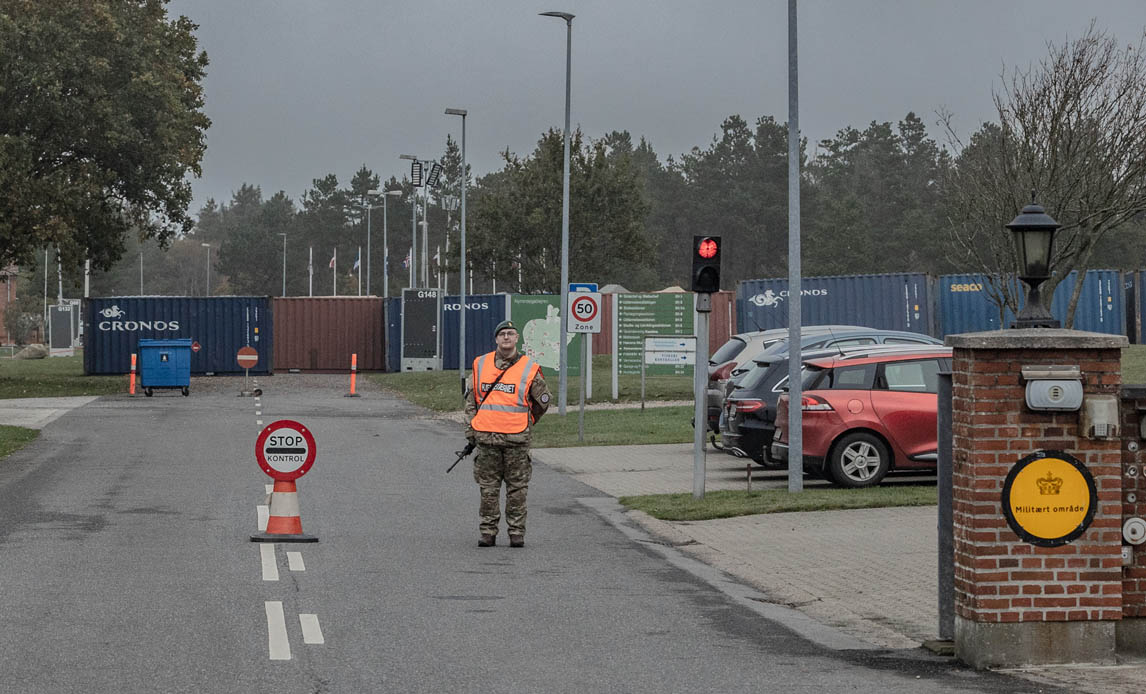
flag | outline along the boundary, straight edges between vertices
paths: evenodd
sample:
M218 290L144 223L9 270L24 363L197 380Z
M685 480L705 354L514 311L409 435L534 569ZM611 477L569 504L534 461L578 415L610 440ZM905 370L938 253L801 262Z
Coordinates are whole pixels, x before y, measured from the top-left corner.
M360 265L361 255L360 257L360 252L359 250L359 254L354 263L351 271L355 271L359 269Z
M328 267L333 269L335 266L336 254L336 250L334 257L333 255L329 263Z
M440 249L438 249L435 253L433 257L433 261L436 263L440 263Z
M408 268L410 266L411 260L411 256L409 250L406 256L402 262L402 264L404 268Z

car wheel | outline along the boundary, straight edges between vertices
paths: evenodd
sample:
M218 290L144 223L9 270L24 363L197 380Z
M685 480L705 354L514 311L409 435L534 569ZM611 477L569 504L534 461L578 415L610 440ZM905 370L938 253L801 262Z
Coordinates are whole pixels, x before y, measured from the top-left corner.
M832 451L828 472L833 482L840 486L851 488L869 487L879 483L888 472L890 465L890 453L884 443L876 436L863 432L854 432L846 435L837 442Z
M189 388L185 386L186 387L182 387L182 395L186 397L187 396L189 396Z
M151 397L153 396L153 392L152 388L149 387L145 389L145 393L146 397Z

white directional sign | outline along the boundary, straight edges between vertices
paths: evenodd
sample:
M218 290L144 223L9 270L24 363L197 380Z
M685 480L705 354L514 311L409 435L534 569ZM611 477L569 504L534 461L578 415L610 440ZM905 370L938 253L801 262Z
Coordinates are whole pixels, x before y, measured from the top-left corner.
M569 293L569 304L568 331L574 333L601 333L601 294L596 292L588 293Z
M644 363L650 365L691 365L695 363L696 341L695 336L644 336Z

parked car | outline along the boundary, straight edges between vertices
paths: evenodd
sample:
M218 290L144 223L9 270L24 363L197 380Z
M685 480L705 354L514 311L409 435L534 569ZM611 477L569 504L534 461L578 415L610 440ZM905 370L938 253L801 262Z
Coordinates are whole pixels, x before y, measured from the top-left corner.
M939 347L932 351L823 357L805 360L801 408L803 412L803 469L843 487L865 487L878 484L891 469L934 469L937 458L937 395L938 373L950 369L951 349ZM790 398L786 392L780 397L775 417L775 432L771 450L772 459L786 463L788 458L787 412Z
M765 349L776 343L788 339L788 328L766 330L742 333L734 335L712 354L708 362L708 376L709 380L707 400L708 429L715 432L719 431L718 422L727 387L727 382L732 372ZM864 329L858 326L836 325L804 326L801 333L810 335L828 332L844 332Z
M819 349L843 350L848 348L878 345L940 345L941 341L930 336L912 332L847 326L814 326L801 334L801 352L809 352ZM724 406L733 389L748 372L755 362L749 361L743 365L732 369L725 384L725 389L717 413L717 431L723 435L727 429L727 413ZM754 359L777 356L787 359L788 341L786 331L782 338L771 342ZM711 418L712 398L711 393L708 402Z
M771 459L769 450L773 439L776 406L781 394L787 391L789 371L789 354L760 355L752 362L753 366L731 388L725 401L720 432L722 448L727 452L740 457L748 457L764 467L777 467L779 463ZM805 360L845 354L852 357L871 354L904 353L935 350L934 344L900 344L892 343L843 348L822 348L804 351L800 357Z

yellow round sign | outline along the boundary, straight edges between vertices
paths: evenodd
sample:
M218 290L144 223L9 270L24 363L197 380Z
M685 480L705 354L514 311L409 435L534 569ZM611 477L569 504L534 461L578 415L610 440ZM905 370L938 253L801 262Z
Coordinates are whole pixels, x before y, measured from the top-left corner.
M1037 451L1019 461L1008 474L1003 491L1003 510L1010 526L1025 541L1042 546L1056 546L1068 543L1081 535L1091 523L1097 506L1096 489L1092 475L1080 461L1061 451Z

